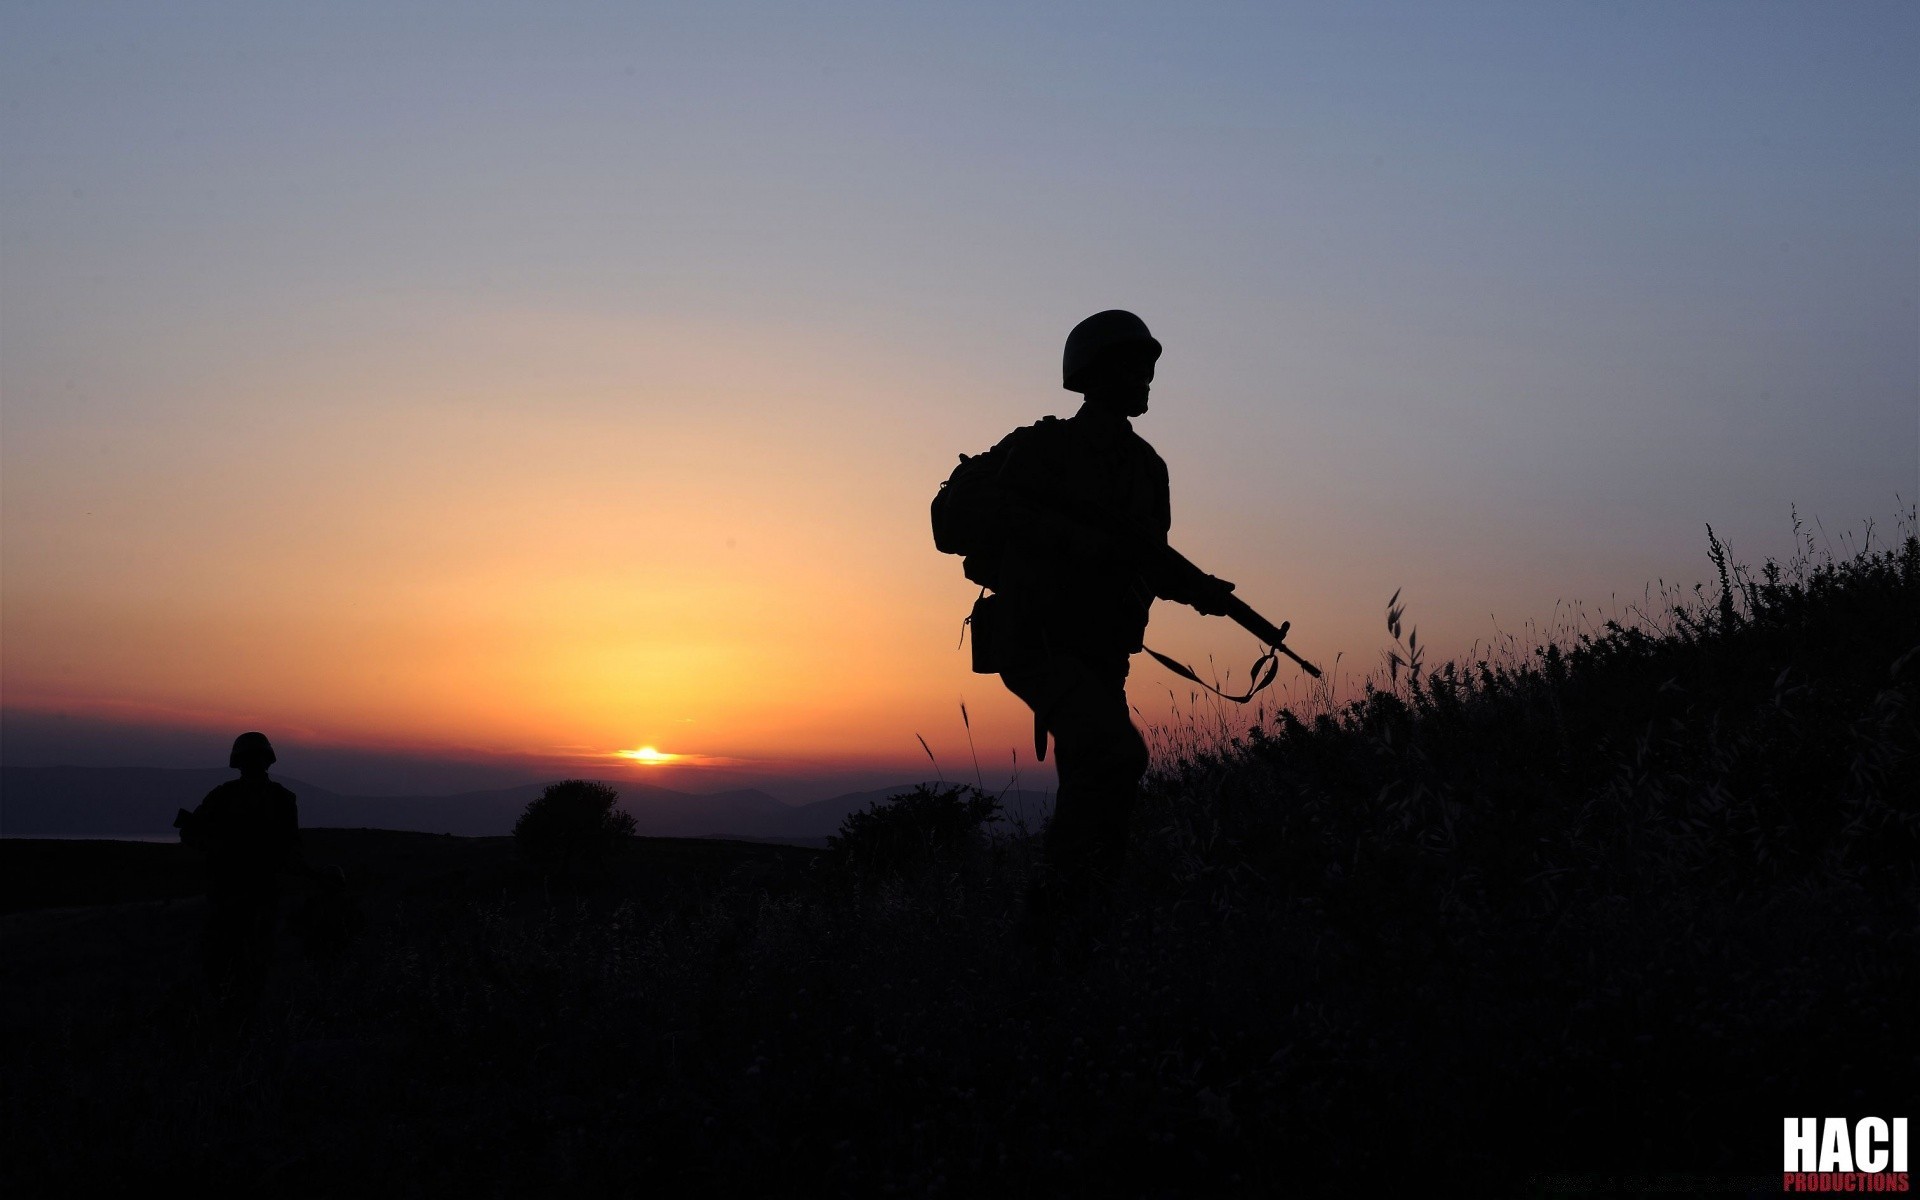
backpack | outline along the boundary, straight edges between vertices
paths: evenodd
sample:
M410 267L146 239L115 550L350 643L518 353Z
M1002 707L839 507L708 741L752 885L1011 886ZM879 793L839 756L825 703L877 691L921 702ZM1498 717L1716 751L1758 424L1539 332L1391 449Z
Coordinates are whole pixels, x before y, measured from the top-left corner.
M994 484L1005 458L1000 445L982 454L959 456L959 463L940 487L931 504L931 522L936 549L943 553L959 555L966 559L962 567L968 579L984 587L993 587L1004 543L1004 531Z

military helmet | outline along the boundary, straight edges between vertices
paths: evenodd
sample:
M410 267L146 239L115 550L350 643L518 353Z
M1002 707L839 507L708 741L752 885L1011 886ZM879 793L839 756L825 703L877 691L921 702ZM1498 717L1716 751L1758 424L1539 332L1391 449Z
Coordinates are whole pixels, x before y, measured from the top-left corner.
M230 755L229 767L243 769L251 766L264 767L271 765L277 760L267 736L259 732L245 732L235 739Z
M1077 377L1112 351L1127 345L1140 345L1150 348L1152 358L1157 360L1162 350L1161 344L1152 336L1143 320L1129 311L1114 309L1094 314L1077 324L1068 335L1063 356L1063 386L1069 391L1083 391L1076 383Z

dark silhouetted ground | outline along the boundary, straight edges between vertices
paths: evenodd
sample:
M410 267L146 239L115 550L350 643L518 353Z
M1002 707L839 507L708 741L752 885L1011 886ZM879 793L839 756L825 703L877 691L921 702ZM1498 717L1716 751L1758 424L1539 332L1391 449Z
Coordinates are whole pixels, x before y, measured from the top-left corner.
M1192 746L1151 778L1134 826L1135 851L1110 907L1062 927L1055 951L1035 954L1020 919L1034 842L1015 831L969 841L944 828L924 855L888 821L886 853L643 838L592 878L551 879L515 856L510 840L310 830L309 857L344 866L369 928L336 962L306 962L288 940L255 1024L235 1033L210 1020L198 971L191 860L176 847L0 842L9 911L0 921L4 1173L12 1194L101 1193L181 1185L282 1194L1059 1195L1638 1194L1661 1180L1699 1195L1778 1180L1782 1117L1912 1114L1920 1055L1911 997L1920 993L1920 725L1920 546L1746 575L1631 625L1418 676L1329 712L1283 718L1241 741Z

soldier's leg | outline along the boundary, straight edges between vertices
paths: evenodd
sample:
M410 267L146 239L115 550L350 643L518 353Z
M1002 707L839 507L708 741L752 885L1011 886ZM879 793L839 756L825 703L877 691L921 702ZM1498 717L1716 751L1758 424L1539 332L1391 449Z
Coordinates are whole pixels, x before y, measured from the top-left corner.
M279 900L277 889L261 886L250 891L247 898L244 936L245 942L240 973L235 998L249 1008L257 1001L270 971L279 914Z
M1040 668L1005 675L1008 686L1034 709L1053 736L1058 780L1055 811L1043 844L1044 864L1071 903L1089 887L1102 883L1094 875L1111 877L1124 855L1127 825L1147 759L1146 745L1131 721L1124 689L1125 663L1104 671L1058 654Z
M209 893L203 945L203 965L209 990L217 1000L224 1002L233 991L242 966L247 938L245 912L232 896L217 890Z
M1124 689L1124 677L1092 676L1068 698L1053 721L1060 772L1075 778L1067 831L1072 859L1099 885L1111 880L1124 861L1129 824L1148 759L1146 743L1132 723ZM1062 800L1068 799L1063 785Z

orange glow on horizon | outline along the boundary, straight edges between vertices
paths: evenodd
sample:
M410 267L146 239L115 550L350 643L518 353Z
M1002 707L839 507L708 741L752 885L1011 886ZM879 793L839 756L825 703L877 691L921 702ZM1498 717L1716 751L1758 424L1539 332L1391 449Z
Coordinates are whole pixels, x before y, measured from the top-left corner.
M618 751L615 756L648 765L658 765L681 762L686 756L662 752L651 746L644 746L636 749Z
M1012 396L985 412L972 399L991 383L956 375L903 415L899 397L926 389L926 363L861 335L802 325L458 307L432 311L428 337L359 345L349 357L276 356L283 404L259 410L246 374L140 386L153 426L142 438L97 446L87 431L45 430L45 454L8 459L8 487L37 501L7 505L3 690L9 707L95 710L217 729L301 730L314 741L461 757L520 755L661 772L780 771L897 763L904 777L923 768L922 738L947 771L978 759L1030 769L1031 715L993 678L974 675L954 636L974 597L958 560L933 551L925 507L959 447L977 449L1056 404L1051 392ZM1200 548L1262 606L1294 620L1302 653L1329 659L1343 629L1376 622L1327 601L1317 613L1294 581L1259 577L1252 549ZM1167 606L1155 615L1155 646L1192 660L1245 651L1246 637ZM1142 711L1164 711L1165 680L1138 672ZM629 742L642 729L679 749ZM245 410L251 424L211 417Z

